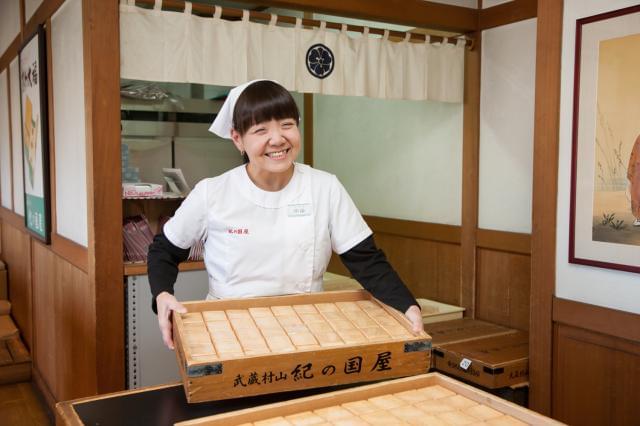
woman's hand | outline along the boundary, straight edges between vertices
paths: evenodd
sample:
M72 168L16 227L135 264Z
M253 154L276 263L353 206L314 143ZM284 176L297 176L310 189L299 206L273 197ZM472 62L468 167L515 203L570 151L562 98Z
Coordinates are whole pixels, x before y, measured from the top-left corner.
M412 330L414 334L418 334L424 330L423 320L422 315L420 308L416 305L412 305L406 310L405 315L409 320L412 324Z
M174 344L172 336L172 312L175 311L179 313L186 313L187 311L185 307L171 294L165 291L159 294L156 298L159 326L164 344L170 349L174 350Z

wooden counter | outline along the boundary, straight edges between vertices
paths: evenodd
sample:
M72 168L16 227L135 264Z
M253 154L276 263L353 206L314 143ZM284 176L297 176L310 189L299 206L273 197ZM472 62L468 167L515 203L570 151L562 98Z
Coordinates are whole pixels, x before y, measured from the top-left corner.
M126 426L152 425L156 426L171 425L175 423L238 410L329 392L338 389L345 389L355 385L296 391L194 404L189 404L186 399L184 390L181 383L151 387L67 401L58 403L56 407L56 426L69 425L96 425L107 426L111 425Z

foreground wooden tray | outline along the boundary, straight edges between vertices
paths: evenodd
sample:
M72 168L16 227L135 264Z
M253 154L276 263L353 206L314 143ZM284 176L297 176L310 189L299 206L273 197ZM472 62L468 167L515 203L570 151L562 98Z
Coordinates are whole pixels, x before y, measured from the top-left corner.
M188 402L198 402L285 391L407 376L427 372L429 367L431 343L430 338L425 332L414 336L409 322L402 314L376 300L365 290L355 290L285 296L183 303L188 312L174 317L174 337L178 362Z
M561 423L460 382L436 373L422 375L400 379L273 404L177 423L182 426L251 425L268 425L317 424L329 425L340 424L376 424L385 425L408 424L461 424L518 425L526 424L541 425L557 425Z

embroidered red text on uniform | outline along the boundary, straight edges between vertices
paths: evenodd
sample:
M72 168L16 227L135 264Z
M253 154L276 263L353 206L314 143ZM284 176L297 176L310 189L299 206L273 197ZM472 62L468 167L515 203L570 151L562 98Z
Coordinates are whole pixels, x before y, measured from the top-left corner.
M246 228L229 228L228 231L229 234L245 235L249 234L249 230Z

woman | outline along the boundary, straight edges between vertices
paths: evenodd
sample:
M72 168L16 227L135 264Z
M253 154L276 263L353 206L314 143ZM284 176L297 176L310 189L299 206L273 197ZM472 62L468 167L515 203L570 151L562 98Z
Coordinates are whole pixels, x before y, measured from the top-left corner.
M266 296L321 291L323 274L334 250L355 278L378 299L404 313L411 322L416 333L422 330L421 312L414 298L388 263L382 251L376 248L371 231L343 187L333 175L294 162L300 150L299 111L290 93L274 81L256 80L237 87L231 91L210 130L222 137L231 139L245 160L245 164L216 177L205 179L198 183L149 248L148 265L150 284L164 343L172 350L171 311L186 312L173 295L173 287L178 271L177 264L187 259L190 246L205 239L205 263L209 278L209 299Z

